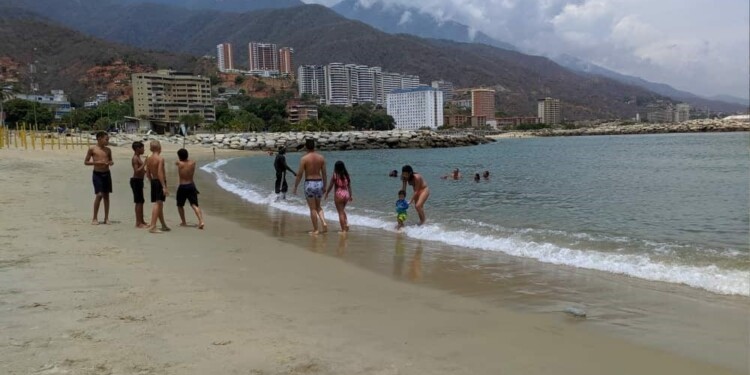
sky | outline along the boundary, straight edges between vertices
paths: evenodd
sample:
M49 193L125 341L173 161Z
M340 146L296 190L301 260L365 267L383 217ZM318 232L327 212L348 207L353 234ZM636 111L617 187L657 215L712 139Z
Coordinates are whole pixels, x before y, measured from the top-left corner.
M651 81L664 83L699 95L710 96L723 94L746 98L750 95L750 6L748 0L381 0L386 3L410 6L441 20L453 20L467 25L499 40L513 44L526 53L553 56L565 53L621 73L637 76ZM307 3L315 3L332 6L341 0L302 0ZM359 0L361 5L366 7L375 0Z

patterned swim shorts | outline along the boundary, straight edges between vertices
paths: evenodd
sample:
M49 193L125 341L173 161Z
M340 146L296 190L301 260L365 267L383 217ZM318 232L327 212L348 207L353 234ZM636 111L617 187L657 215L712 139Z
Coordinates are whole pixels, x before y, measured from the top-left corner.
M306 198L310 199L314 198L317 199L321 199L323 196L323 180L306 180L304 184L304 189Z

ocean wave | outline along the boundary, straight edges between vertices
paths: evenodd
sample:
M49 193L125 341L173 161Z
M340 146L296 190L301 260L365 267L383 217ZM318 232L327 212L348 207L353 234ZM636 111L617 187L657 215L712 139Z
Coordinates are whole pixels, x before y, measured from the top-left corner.
M572 249L549 243L543 243L515 237L511 235L506 237L445 228L438 223L421 226L407 226L404 231L405 235L417 239L441 242L450 245L473 249L502 252L509 255L534 259L541 262L613 273L655 281L682 284L720 294L750 296L750 272L739 270L729 270L714 265L695 266L654 261L649 255L606 253L590 250ZM296 197L291 197L287 200L276 201L276 194L262 193L263 189L248 182L237 179L228 175L220 169L230 161L225 159L205 165L201 169L214 175L219 186L251 203L270 206L284 211L300 215L308 215L309 212L304 201ZM350 225L379 229L395 232L395 222L389 215L369 210L353 208L347 213ZM336 221L337 215L335 210L328 208L324 212L331 221Z

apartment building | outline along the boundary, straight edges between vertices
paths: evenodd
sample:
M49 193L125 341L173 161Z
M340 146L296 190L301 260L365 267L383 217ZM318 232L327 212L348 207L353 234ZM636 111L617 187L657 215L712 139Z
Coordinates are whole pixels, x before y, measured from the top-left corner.
M351 105L350 96L351 92L350 88L349 73L347 68L344 64L338 63L330 63L324 67L326 87L326 104L331 105Z
M293 56L294 52L293 48L287 47L282 47L279 51L278 56L279 54L278 62L279 60L279 73L282 75L294 75L293 60Z
M324 66L318 65L301 65L297 71L297 77L299 94L302 95L306 94L315 96L319 98L321 103L325 103L326 94L326 78Z
M251 42L248 44L249 58L249 69L251 72L256 71L265 71L279 73L279 57L277 45L272 43L267 43Z
M398 129L416 130L425 127L433 129L443 126L444 119L443 112L443 92L427 86L408 89L401 89L395 90L387 95L387 113L393 117Z
M443 92L444 100L446 102L452 101L454 97L454 87L452 82L441 80L432 81L431 86L434 88L439 90Z
M207 123L214 122L216 118L211 95L211 84L209 78L195 75L167 70L160 70L154 73L136 73L132 75L134 110L135 117L167 122L178 122L183 115L201 115Z
M560 124L562 120L561 115L561 104L560 99L557 99L548 97L546 98L538 100L538 116L543 124L553 125Z
M234 70L232 45L229 43L223 43L218 45L217 46L217 54L218 70L221 72L228 72Z
M479 116L484 117L488 120L495 120L495 90L489 89L480 89L471 89L471 102L472 116L477 117Z

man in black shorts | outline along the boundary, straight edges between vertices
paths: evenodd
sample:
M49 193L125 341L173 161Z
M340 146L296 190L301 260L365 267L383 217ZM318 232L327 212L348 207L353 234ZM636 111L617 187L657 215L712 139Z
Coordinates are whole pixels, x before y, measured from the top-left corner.
M199 221L198 228L203 230L205 226L201 210L198 204L198 196L199 192L196 187L193 180L196 166L196 161L188 159L188 151L185 149L181 149L177 152L179 160L175 164L177 164L180 181L176 196L178 210L181 220L180 226L187 226L184 208L185 202L188 201L193 209Z

